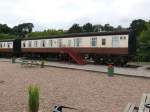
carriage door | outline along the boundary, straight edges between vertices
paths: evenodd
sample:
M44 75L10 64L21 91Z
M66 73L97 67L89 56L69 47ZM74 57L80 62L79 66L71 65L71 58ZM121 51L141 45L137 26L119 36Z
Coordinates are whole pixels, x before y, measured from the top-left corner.
M112 38L112 47L119 47L119 37L115 36L113 37Z

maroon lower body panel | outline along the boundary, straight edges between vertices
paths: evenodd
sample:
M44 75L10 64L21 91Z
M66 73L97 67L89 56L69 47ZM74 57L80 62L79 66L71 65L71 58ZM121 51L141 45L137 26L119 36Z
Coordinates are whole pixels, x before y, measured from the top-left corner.
M0 53L13 53L13 49L11 48L0 48Z
M85 48L82 47L78 48L66 48L72 50L73 52L80 53L89 53L104 54L128 54L128 48L87 48L89 47ZM64 48L22 48L22 53L62 53Z

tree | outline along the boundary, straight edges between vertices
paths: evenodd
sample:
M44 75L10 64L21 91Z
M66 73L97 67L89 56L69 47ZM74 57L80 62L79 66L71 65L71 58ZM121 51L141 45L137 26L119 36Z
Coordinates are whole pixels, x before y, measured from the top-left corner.
M138 56L142 56L145 62L146 61L150 61L150 25L148 22L145 24L147 28L145 29L147 30L144 30L140 33L138 41L139 41L138 44L139 45L137 50Z
M83 25L83 31L86 32L93 32L93 25L91 23L87 23Z
M6 25L8 24L0 24L0 33L8 34L11 33L11 28Z
M136 36L139 36L141 32L147 29L146 25L146 21L142 20L143 19L139 19L137 20L133 20L131 24L130 25L130 29L132 29Z
M150 45L150 24L148 23L146 24L147 30L142 31L139 37L139 41L140 43Z
M105 24L104 27L104 31L113 31L114 29L114 27L109 24Z
M17 25L19 26L14 26L13 29L13 33L21 37L26 37L28 33L32 32L33 27L34 27L32 23L24 23L22 24Z
M139 39L140 43L148 43L146 44L150 43L150 30L145 30L147 31L143 31L141 34Z
M142 20L143 19L139 19L137 20L133 20L131 24L130 25L130 29L132 29L132 33L134 34L136 39L135 38L136 42L136 46L137 50L136 48L137 54L139 57L143 51L143 49L141 45L141 44L140 40L141 42L140 37L141 32L146 31L147 30L146 21Z
M79 33L83 32L83 29L78 25L80 24L74 24L69 28L68 33Z
M118 25L116 29L116 31L120 31L123 30L122 26L120 25Z
M94 25L93 28L93 32L99 32L104 31L104 27L101 25Z

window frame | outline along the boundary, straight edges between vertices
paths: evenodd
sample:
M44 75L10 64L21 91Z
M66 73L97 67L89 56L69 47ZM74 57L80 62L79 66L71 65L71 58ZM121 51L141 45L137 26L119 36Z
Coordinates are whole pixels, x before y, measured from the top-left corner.
M10 44L8 43L7 42L7 47L10 48Z
M93 47L97 47L97 37L92 37L90 41L91 41L91 46Z
M62 47L63 44L61 43L63 42L62 38L59 38L57 41L57 45L58 47Z
M3 46L1 42L0 44L0 48L3 48Z
M5 41L3 44L3 48L5 48Z
M31 48L32 46L32 41L29 41L28 43L28 47Z
M68 41L68 47L71 47L72 43L72 40L70 38Z
M41 40L41 47L44 48L46 47L46 41L45 40Z
M34 47L37 48L38 46L38 40L35 40L34 43Z
M51 38L49 41L49 47L53 47L53 40Z
M26 47L26 43L24 41L22 45L23 47L24 49Z
M74 47L80 47L81 45L82 39L80 38L75 38L74 41Z
M105 46L106 44L106 38L102 38L101 44L103 45L101 46Z

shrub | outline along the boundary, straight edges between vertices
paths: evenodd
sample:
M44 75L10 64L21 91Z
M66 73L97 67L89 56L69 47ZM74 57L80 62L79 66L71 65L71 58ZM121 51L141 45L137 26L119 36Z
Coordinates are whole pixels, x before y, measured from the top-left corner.
M45 62L43 59L41 62L41 68L44 68Z
M28 90L29 96L29 100L28 98L29 104L29 112L38 112L39 106L39 88L36 86L30 86Z

